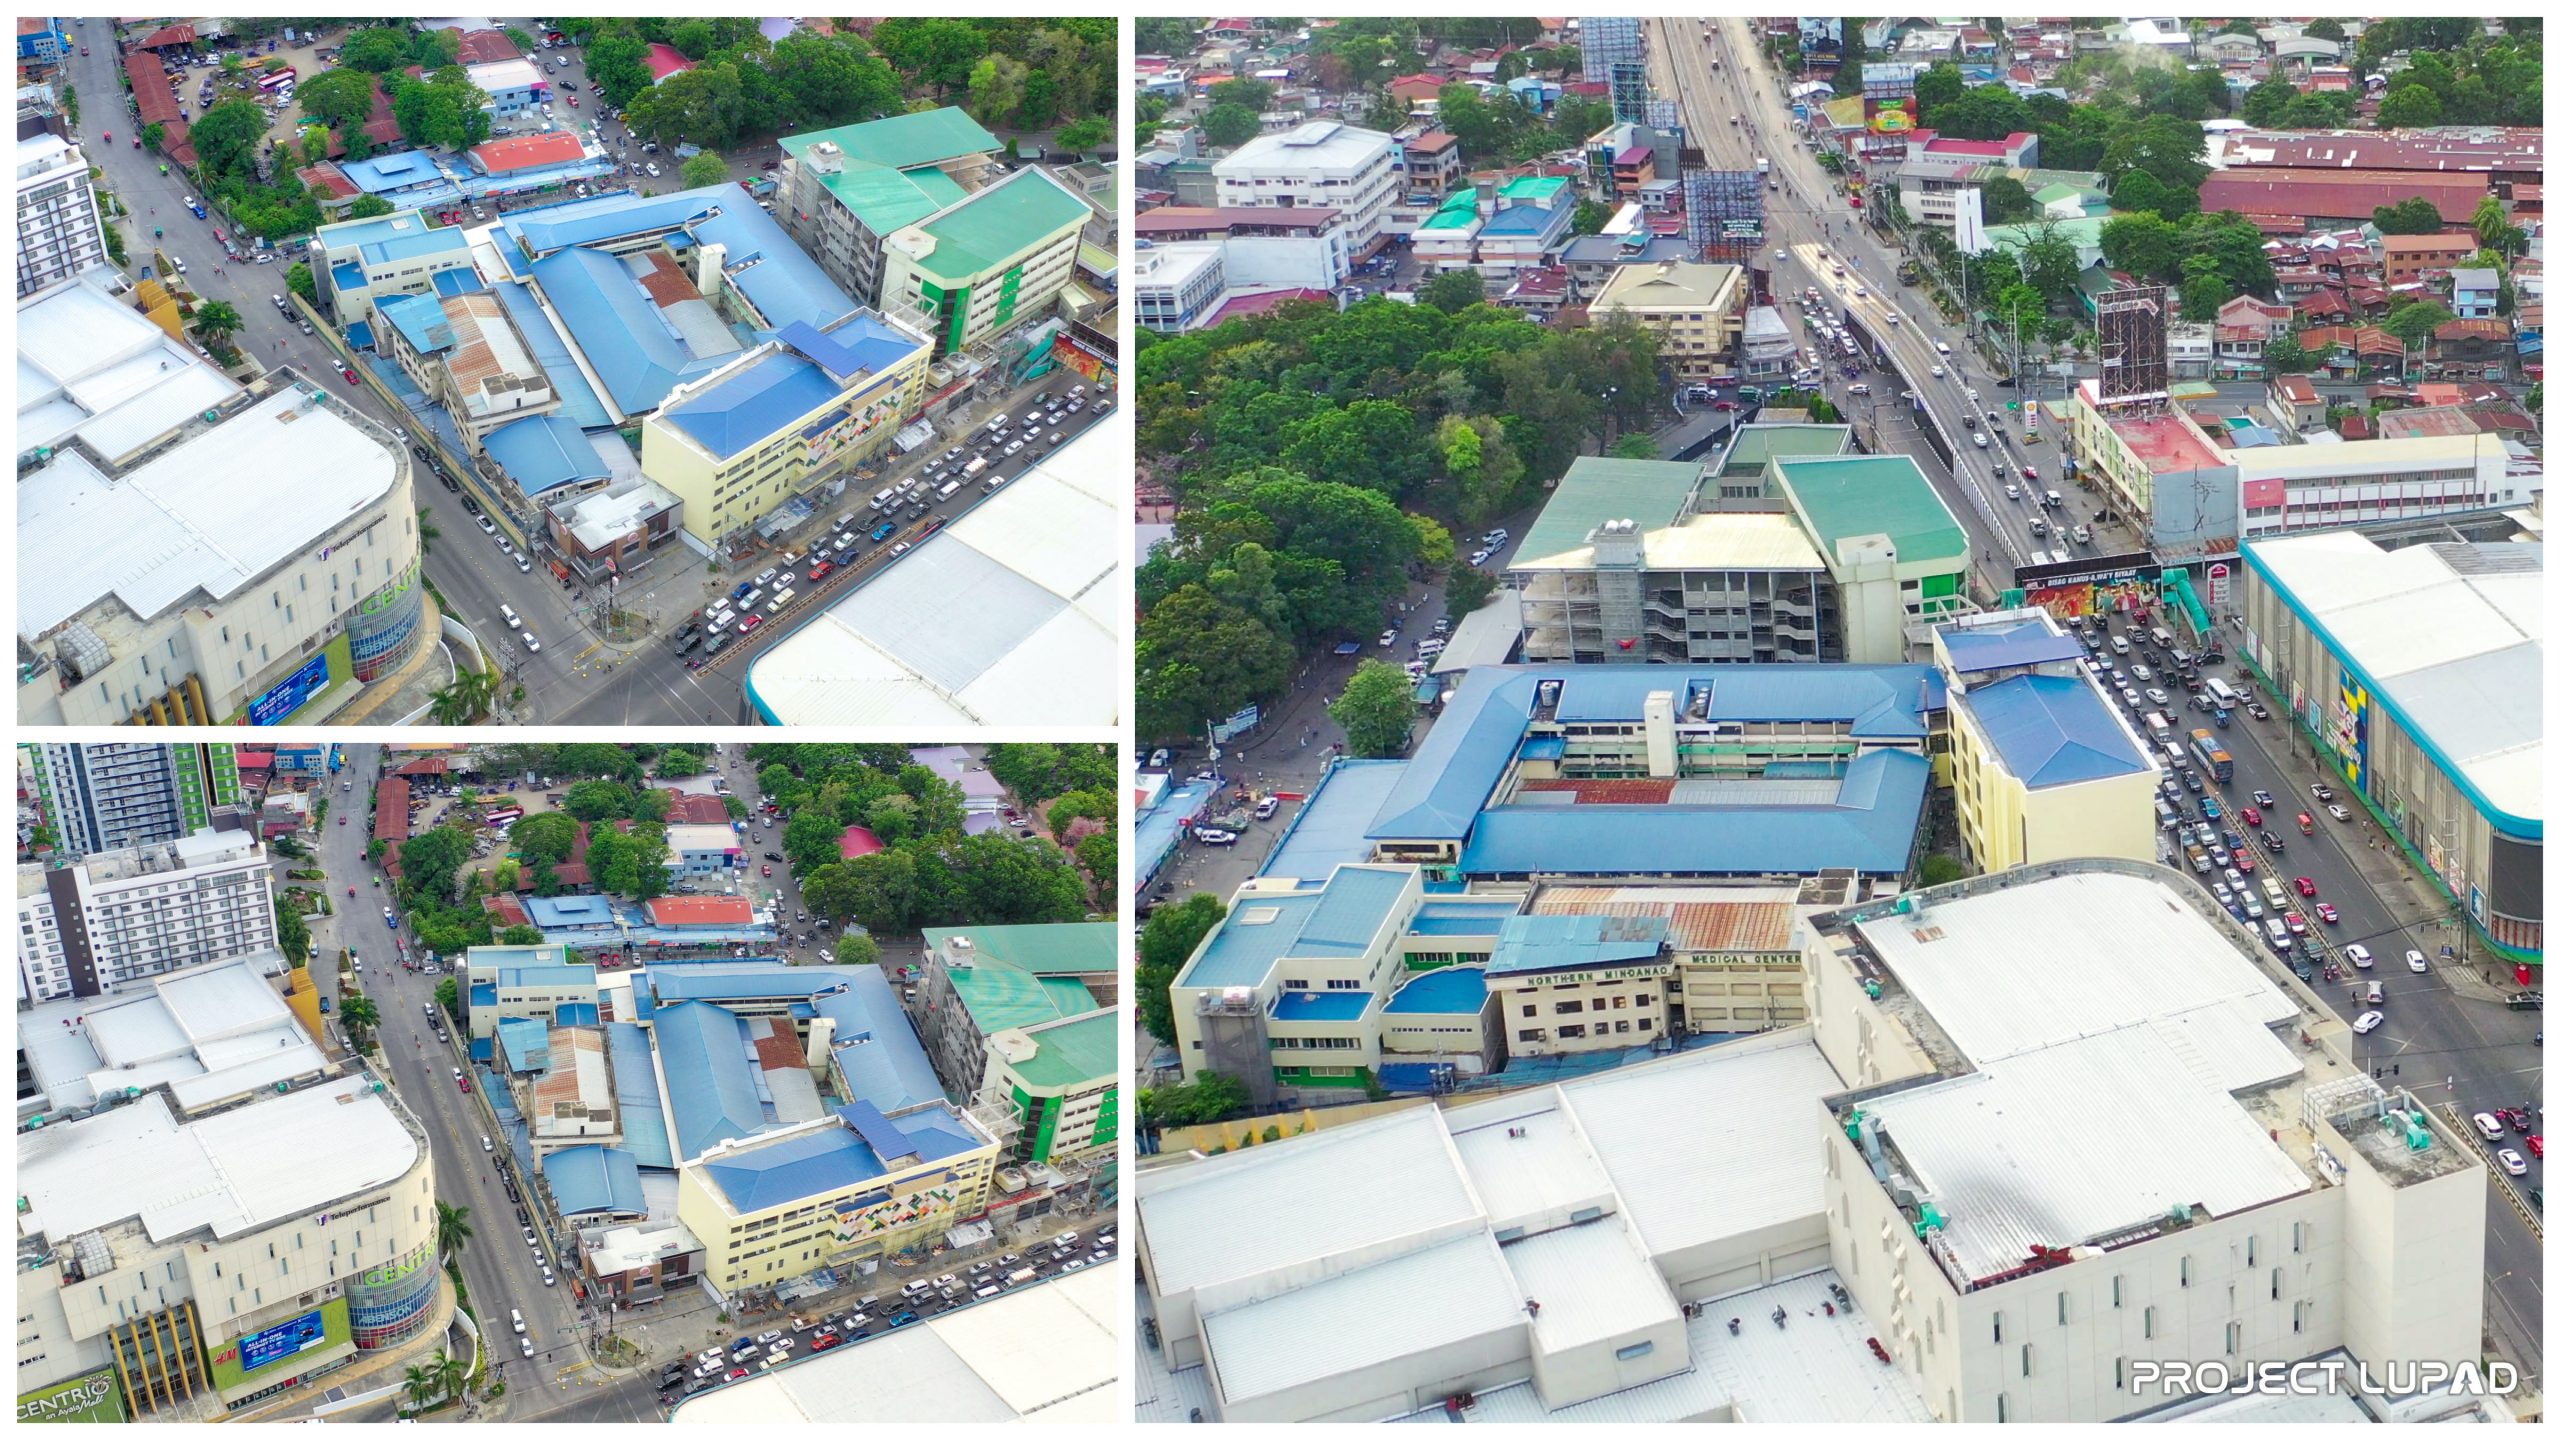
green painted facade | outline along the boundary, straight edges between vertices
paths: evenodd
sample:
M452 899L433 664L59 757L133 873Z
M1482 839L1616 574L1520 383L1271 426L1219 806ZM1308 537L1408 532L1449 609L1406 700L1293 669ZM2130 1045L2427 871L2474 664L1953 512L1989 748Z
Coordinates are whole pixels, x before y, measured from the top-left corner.
M1321 1075L1312 1073L1308 1067L1275 1067L1275 1078L1282 1084L1300 1088L1340 1088L1365 1089L1373 1082L1371 1072L1365 1067L1357 1067L1348 1075Z

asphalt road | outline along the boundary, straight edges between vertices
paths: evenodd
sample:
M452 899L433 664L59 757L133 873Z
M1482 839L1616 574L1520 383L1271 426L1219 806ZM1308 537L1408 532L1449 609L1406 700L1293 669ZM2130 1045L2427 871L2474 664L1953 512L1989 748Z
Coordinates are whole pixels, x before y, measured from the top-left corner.
M860 536L850 561L813 585L806 578L812 557L803 556L793 587L800 593L786 620L762 624L696 670L664 640L652 640L546 719L582 726L746 722L743 675L754 656L904 558L890 553L898 543L931 544L949 524L993 497L982 489L987 477L1000 474L1010 482L1057 452L1048 446L1027 447L1013 455L990 454L990 467L945 502L930 504L922 514L899 520L899 528L886 542L873 542L868 535L880 518L868 507L876 490L904 480L954 448L951 436L890 463L865 489L849 486L831 510L825 510L782 541L787 548L804 549L821 535L832 539L837 515L853 516ZM1063 415L1057 430L1070 445L1105 414L1092 404L1096 389L1074 371L1062 370L980 405L972 431L997 412L1013 416L1017 427L1036 402L1063 404L1072 388L1083 386L1088 404L1080 414ZM661 579L644 570L633 586L696 586L689 611L773 564L769 559L737 571L706 572L689 564ZM683 614L670 596L659 613ZM920 542L914 539L930 527L936 532ZM964 444L966 455L982 453Z
M462 1095L451 1071L466 1066L467 1034L448 1024L449 1043L435 1040L426 1011L443 976L403 973L396 960L407 931L390 929L381 918L391 888L371 884L377 870L362 858L371 829L371 789L380 772L380 746L349 745L345 772L327 781L331 812L319 850L339 916L314 926L314 977L337 1006L339 976L324 958L351 947L366 965L356 982L380 1011L380 1048L403 1101L424 1124L435 1161L438 1199L468 1209L473 1238L463 1245L460 1264L473 1307L489 1335L490 1352L510 1387L509 1414L537 1413L573 1392L563 1375L586 1359L577 1337L576 1302L565 1278L548 1288L495 1173L496 1158L481 1149L482 1136L496 1137L480 1094ZM522 1309L537 1353L529 1363L515 1346L506 1315L509 1308Z
M1894 256L1847 206L1789 121L1778 78L1740 20L1719 20L1711 51L1694 19L1652 20L1689 125L1717 168L1750 168L1765 155L1786 189L1768 193L1770 245L1790 252L1772 279L1781 296L1813 283L1838 311L1858 312L1903 376L1870 369L1871 405L1889 442L1897 432L1885 414L1900 408L1907 447L1978 545L2013 563L2050 543L2027 532L2031 495L2010 502L2003 489L2023 462L2044 471L2037 487L2061 490L2065 524L2090 523L2096 498L2060 482L2057 445L2018 446L2015 420L1979 449L1966 440L1961 419L2012 398L1957 333L1943 333L1925 296L1893 281ZM2238 714L2224 740L2234 759L2233 781L2217 789L2244 802L2260 787L2276 795L2269 820L2285 827L2285 854L2256 850L2261 874L2308 875L2341 918L2336 928L2313 923L2312 947L2360 941L2376 954L2389 1019L2357 1043L2356 1056L2370 1067L2403 1066L2396 1081L2450 1115L2538 1101L2541 1085L2538 1013L2507 1011L2476 976L2455 977L2437 960L2426 975L2411 974L2401 954L2462 945L2441 914L2394 910L2347 857L2367 832L2331 820L2310 800L2309 784L2321 778L2307 748L2289 744L2280 706L2265 723ZM2538 1388L2542 1339L2542 1249L2517 1208L2519 1191L2542 1184L2541 1161L2529 1159L2530 1173L2508 1188L2502 1172L2492 1174L2487 1228L2488 1324L2501 1333ZM1955 442L1956 464L1944 467L1911 431L1902 389L1916 390ZM1837 364L1827 367L1825 390L1855 417L1860 399L1845 395ZM2331 988L2334 1008L2351 1018L2358 1010L2343 979ZM2291 832L2291 816L2307 810L2318 819L2311 837ZM2126 542L2130 532L2100 527L2101 549ZM1810 248L1839 260L1847 276L1836 279ZM2233 666L2215 669L2235 685L2251 678ZM2195 727L2196 713L2178 708L2178 732ZM1937 357L1934 339L1946 339L1953 355ZM1720 73L1707 67L1711 52L1727 63ZM1738 72L1746 87L1737 102L1732 79ZM2011 468L2007 478L1990 474L1994 462ZM2242 829L2232 804L2226 828Z
M1710 47L1696 20L1680 16L1649 21L1690 132L1714 168L1748 170L1765 156L1779 185L1764 189L1772 286L1810 356L1816 348L1803 329L1802 291L1812 285L1837 315L1855 312L1892 362L1891 368L1862 367L1871 395L1849 395L1844 365L1826 358L1823 392L1854 421L1874 420L1884 446L1909 453L1974 539L1994 586L2006 588L2007 570L2052 543L2029 533L2028 521L2040 514L2066 526L2091 523L2101 552L2131 543L2130 531L2094 526L2096 498L2062 482L2059 444L2051 438L2035 446L2020 445L2021 423L2002 408L2017 392L1996 387L1997 376L1955 332L1944 332L1924 292L1895 282L1896 251L1876 239L1793 128L1774 68L1756 50L1742 21L1716 20L1720 36ZM1952 440L1956 461L1949 467L1923 442L1905 390L1915 391ZM2061 490L2065 500L2057 512L2031 506L2018 470L2030 464L2041 472L2034 486ZM1962 416L2001 416L1986 448L1971 445ZM2023 486L2018 502L2005 497L2009 482ZM1953 353L1937 356L1933 342L1942 338ZM1721 71L1709 70L1710 56L1726 63Z

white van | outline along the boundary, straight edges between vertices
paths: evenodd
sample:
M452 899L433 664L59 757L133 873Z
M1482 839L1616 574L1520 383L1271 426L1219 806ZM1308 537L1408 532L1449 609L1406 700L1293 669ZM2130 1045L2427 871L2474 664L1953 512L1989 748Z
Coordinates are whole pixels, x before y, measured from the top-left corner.
M947 502L961 489L964 482L957 480L952 480L942 485L937 492L937 502Z
M2121 656L2128 655L2132 648L2127 639L2121 635L2111 637L2110 647L2114 654Z
M737 608L740 613L750 613L755 610L766 594L760 587L751 590L737 601Z
M2163 741L2162 749L2165 758L2174 768L2186 768L2188 761L2185 750L2176 740Z
M2145 723L2155 735L2166 735L2170 728L2170 722L2162 713L2154 711L2145 716Z
M897 491L895 486L881 490L870 503L870 508L875 511L885 508Z
M1070 1230L1061 1234L1054 1238L1053 1245L1060 1249L1072 1248L1080 1239L1080 1232Z
M1934 342L1937 352L1943 357L1951 356L1951 352L1948 345L1942 340Z
M927 1280L910 1281L900 1289L902 1296L911 1301L933 1290L932 1282Z
M989 1283L980 1286L973 1291L973 1298L980 1300L997 1297L1001 1292L1000 1285Z
M796 590L792 588L785 588L778 593L767 607L767 613L771 616L779 616L796 597Z
M520 616L508 605L502 604L500 608L501 615L509 629L523 629L523 622Z

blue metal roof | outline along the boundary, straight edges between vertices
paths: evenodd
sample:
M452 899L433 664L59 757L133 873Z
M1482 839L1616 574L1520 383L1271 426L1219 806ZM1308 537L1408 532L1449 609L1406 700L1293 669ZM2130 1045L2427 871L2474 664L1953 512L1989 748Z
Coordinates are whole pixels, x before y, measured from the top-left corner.
M943 1097L943 1090L922 1045L900 1007L888 977L877 966L853 966L834 971L842 986L811 997L812 1006L835 1025L831 1054L853 1095L892 1113Z
M704 1176L721 1187L738 1213L757 1213L814 1196L845 1190L892 1173L889 1162L913 1157L916 1164L928 1164L981 1146L948 1112L927 1112L891 1120L874 1109L855 1120L861 1105L838 1109L836 1126L779 1140L704 1163Z
M1473 1015L1481 1013L1490 994L1487 973L1482 966L1450 966L1421 973L1399 987L1384 1007L1385 1015L1410 1014Z
M549 382L561 396L562 404L555 417L587 430L602 429L614 423L603 401L574 362L569 347L529 286L508 281L492 287Z
M618 1022L605 1026L624 1147L639 1165L655 1169L673 1169L674 1163L668 1129L657 1086L657 1069L647 1030L636 1023Z
M1383 802L1369 834L1372 839L1464 839L1516 753L1537 694L1538 676L1517 667L1481 667L1474 669L1425 736L1397 784Z
M629 415L654 410L677 385L710 374L736 358L733 352L712 358L695 357L658 313L654 300L633 280L616 257L597 250L572 247L535 262L531 272L617 406Z
M600 1023L600 1011L597 1005L590 1003L565 1003L556 1007L553 1019L554 1025L562 1027L592 1027Z
M505 988L520 989L538 985L552 987L563 985L593 987L597 972L592 964L559 962L536 962L517 964L500 964L492 971L498 985ZM530 952L539 947L522 947L523 951Z
M1524 760L1549 761L1563 760L1568 751L1566 739L1562 735L1531 736L1521 744L1518 751L1519 757Z
M1368 836L1383 803L1411 763L1403 760L1345 760L1334 763L1290 820L1258 874L1319 883L1342 865L1367 861L1373 849ZM1140 825L1141 844L1146 840L1145 820Z
M1506 920L1518 913L1519 900L1431 901L1421 906L1406 927L1409 933L1422 936L1492 937L1500 933Z
M360 253L367 262L377 266L438 256L450 256L458 261L467 260L469 245L461 229L448 227L386 238L360 247Z
M1557 222L1554 213L1542 206L1514 205L1505 207L1486 220L1480 233L1487 235L1534 235L1544 231Z
M553 1151L541 1157L538 1164L562 1215L647 1215L648 1207L641 1188L638 1161L623 1148L587 1145Z
M331 273L333 282L340 293L352 293L366 288L366 278L364 268L360 262L349 261L332 266Z
M925 347L872 312L860 310L830 331L796 319L778 329L775 337L826 371L840 386L862 375L884 373Z
M435 294L446 297L481 292L487 288L475 271L464 267L455 267L439 271L430 278Z
M775 960L724 960L664 969L653 967L643 973L658 1004L669 1005L686 1000L777 1000L806 998L845 982L852 970L826 966L791 966Z
M2078 640L2066 633L2056 633L2039 620L2027 619L1994 626L1939 629L1937 635L1958 673L2076 660L2082 656Z
M1409 868L1346 866L1336 872L1321 890L1282 895L1240 897L1228 916L1176 983L1191 987L1219 988L1261 985L1278 959L1291 955L1332 958L1356 956L1368 948L1414 875Z
M609 928L615 924L616 918L609 900L602 896L563 895L551 897L529 896L521 902L529 920L535 925L546 930L556 928Z
M2142 773L2150 767L2096 689L2081 679L2019 674L1967 691L1967 703L2004 766L2032 789Z
M788 236L777 221L731 183L655 196L615 193L514 215L501 224L513 247L533 256L647 235L681 232L695 243L722 245L728 280L773 329L797 320L825 330L855 310L855 305Z
M340 162L340 170L362 190L376 192L442 179L444 175L431 156L418 151L405 151L357 160L352 159Z
M551 1025L546 1020L522 1017L501 1017L495 1030L498 1048L505 1055L505 1068L510 1074L539 1073L549 1070L548 1039Z
M483 443L490 457L528 497L536 497L563 486L608 478L611 472L577 423L557 412L516 421L490 432Z
M1923 756L1906 752L1874 752L1849 764L1836 803L1824 806L1508 806L1484 813L1460 858L1460 870L1471 876L1541 873L1569 875L1722 875L1805 874L1837 867L1877 875L1902 873L1908 866L1928 782L1929 764Z
M450 348L457 340L438 297L419 294L389 296L376 305L376 314L405 337L413 348L423 354L432 355Z
M1661 956L1670 929L1667 918L1656 915L1537 914L1516 916L1505 922L1486 969L1487 976L1636 963Z
M1271 1017L1274 1022L1309 1022L1338 1023L1356 1021L1366 1014L1374 997L1371 991L1289 991L1279 996Z
M775 353L738 368L664 411L670 421L723 461L764 442L772 435L838 398L842 391L817 364L788 353Z
M690 1159L719 1143L749 1135L766 1128L768 1122L751 1067L744 1019L709 1003L661 1004L653 1012L652 1020L669 1100L678 1158Z
M1155 804L1139 816L1134 830L1139 884L1150 881L1178 846L1183 830L1182 823L1199 815L1214 788L1203 783L1169 787Z
M1686 715L1695 694L1706 692L1706 718L1726 722L1848 721L1856 738L1921 738L1927 734L1931 667L1924 665L1775 665L1643 666L1573 667L1557 706L1557 720L1568 724L1641 719L1645 696L1657 690L1672 689L1680 713Z

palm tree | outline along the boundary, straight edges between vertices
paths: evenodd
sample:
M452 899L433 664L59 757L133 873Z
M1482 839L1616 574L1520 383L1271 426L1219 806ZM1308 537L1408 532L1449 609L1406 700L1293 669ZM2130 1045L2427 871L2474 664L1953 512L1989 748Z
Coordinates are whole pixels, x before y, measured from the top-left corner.
M436 1224L438 1250L449 1258L458 1257L461 1250L474 1234L468 1223L469 1208L455 1205L439 1200L436 1204Z
M498 681L492 673L474 668L460 671L452 684L432 693L431 717L440 725L465 725L475 723L487 715Z
M450 1394L458 1392L462 1386L465 1375L465 1366L457 1356L447 1352L437 1357L431 1364L440 1383L442 1393Z
M217 343L243 328L244 322L238 311L227 302L217 300L206 302L198 306L195 313L195 327L201 335Z
M402 1387L412 1409L422 1408L432 1399L442 1394L443 1390L439 1383L438 1367L431 1361L428 1365L409 1365L404 1372Z
M364 1041L379 1024L380 1016L378 1009L370 998L361 993L351 993L341 1001L339 1018L359 1050L365 1048Z
M432 541L441 537L441 532L432 522L430 512L421 507L416 513L420 543L419 552L422 560L430 550Z

